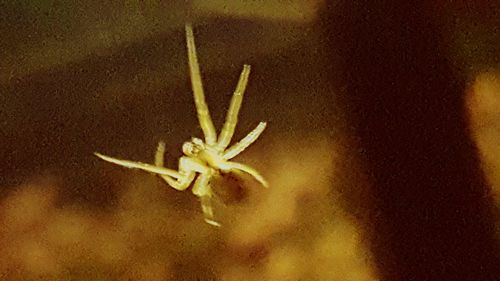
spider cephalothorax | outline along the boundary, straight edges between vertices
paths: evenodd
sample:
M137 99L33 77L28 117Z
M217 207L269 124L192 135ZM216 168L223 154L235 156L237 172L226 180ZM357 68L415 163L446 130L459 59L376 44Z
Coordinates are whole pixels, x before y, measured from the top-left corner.
M182 148L183 153L188 156L197 156L200 152L205 150L207 148L206 147L202 140L198 138L193 137L191 141L184 142Z
M224 125L218 138L206 104L204 94L192 29L191 25L186 25L186 35L191 81L198 118L201 127L206 141L194 137L189 141L185 142L182 147L184 155L179 160L179 170L175 171L164 167L164 158L165 144L160 142L157 148L154 165L131 161L118 159L96 153L97 156L106 161L126 167L139 169L156 174L163 178L169 185L178 190L186 190L195 179L192 192L201 199L201 203L206 222L216 226L220 225L214 220L211 203L212 191L210 185L210 179L220 171L224 172L239 171L248 173L264 186L268 186L267 182L257 171L250 167L240 163L228 161L240 153L256 140L266 127L266 123L262 122L246 136L238 142L229 147L235 128L245 89L247 84L250 71L250 65L244 65L235 91L233 95Z

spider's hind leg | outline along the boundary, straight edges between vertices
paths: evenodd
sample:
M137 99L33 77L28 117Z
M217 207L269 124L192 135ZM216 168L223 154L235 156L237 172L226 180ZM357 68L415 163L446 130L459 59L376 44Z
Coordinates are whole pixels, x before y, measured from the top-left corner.
M201 207L204 214L204 218L205 222L211 225L219 227L221 226L220 223L214 220L213 210L212 201L212 197L210 196L202 196L204 197L200 197Z
M208 172L200 175L195 182L192 190L193 194L200 198L201 207L204 215L205 221L209 224L216 226L220 226L220 224L214 219L212 199L212 191L210 185L210 180L214 174L212 170Z

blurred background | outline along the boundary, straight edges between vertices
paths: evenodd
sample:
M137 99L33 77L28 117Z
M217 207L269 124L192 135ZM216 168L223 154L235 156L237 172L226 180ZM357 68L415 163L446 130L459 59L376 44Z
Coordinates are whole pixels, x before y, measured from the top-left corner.
M166 1L157 0L97 1L0 1L0 175L0 280L379 280L368 242L369 214L372 200L363 154L339 96L344 90L331 80L337 66L327 59L331 51L325 44L322 14L325 2L321 0L222 1L218 0ZM92 155L96 151L122 159L152 162L157 141L166 141L166 166L176 169L182 143L193 136L201 136L190 87L184 32L185 21L192 21L208 104L216 127L221 126L243 63L253 66L234 139L241 139L260 121L268 121L268 127L259 140L235 159L258 169L269 180L271 188L266 190L249 179L228 175L211 183L217 195L215 214L224 226L218 229L204 223L197 198L189 192L177 192L153 175L125 169L100 161ZM487 177L496 195L496 207L500 206L500 157L496 148L500 133L500 80L497 67L491 67L490 38L485 30L490 23L478 23L459 8L443 11L442 28L450 47L449 55L470 83L466 104ZM458 14L464 21L453 22Z

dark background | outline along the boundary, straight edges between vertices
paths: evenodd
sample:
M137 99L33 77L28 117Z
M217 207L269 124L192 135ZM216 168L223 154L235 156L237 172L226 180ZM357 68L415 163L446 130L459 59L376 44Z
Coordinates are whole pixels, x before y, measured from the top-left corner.
M498 65L498 28L493 5L485 2L460 6L451 4L422 2L418 5L393 1L332 5L329 12L333 15L328 22L328 29L331 35L330 48L339 51L332 58L343 65L342 81L347 84L344 99L349 106L351 121L360 137L360 145L366 152L369 168L373 175L373 189L377 209L383 218L373 225L373 246L382 280L493 280L499 276L498 257L498 246L495 236L492 210L492 198L480 167L477 149L471 138L468 116L464 105L468 74L488 70ZM463 35L476 51L451 45L452 39ZM472 21L475 30L481 30L482 35L462 34L467 28L465 21ZM450 50L461 48L461 56L453 57ZM442 19L447 16L452 17L452 23ZM458 27L454 34L447 33Z

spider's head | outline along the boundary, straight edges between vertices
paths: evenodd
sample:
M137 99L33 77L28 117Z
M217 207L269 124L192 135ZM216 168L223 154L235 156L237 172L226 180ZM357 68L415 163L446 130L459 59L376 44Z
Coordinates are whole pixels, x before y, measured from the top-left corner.
M190 141L185 142L182 147L182 150L185 155L189 156L196 155L201 151L205 149L205 145L203 141L201 139L197 138L192 138L192 140Z

